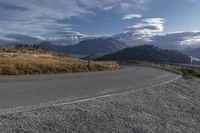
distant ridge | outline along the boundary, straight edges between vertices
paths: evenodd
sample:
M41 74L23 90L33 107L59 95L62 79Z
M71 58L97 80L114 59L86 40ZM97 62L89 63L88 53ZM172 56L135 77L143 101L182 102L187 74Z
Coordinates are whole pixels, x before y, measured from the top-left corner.
M66 52L80 54L90 55L96 53L105 53L109 54L115 52L116 52L123 49L127 47L127 45L126 44L119 41L115 40L111 38L104 39L102 38L96 38L98 39L93 39L82 41L76 45L75 45L72 47L66 50Z
M65 50L66 46L60 45L55 45L47 41L43 42L37 46L41 47L40 48L46 49L52 51L61 52L65 52Z

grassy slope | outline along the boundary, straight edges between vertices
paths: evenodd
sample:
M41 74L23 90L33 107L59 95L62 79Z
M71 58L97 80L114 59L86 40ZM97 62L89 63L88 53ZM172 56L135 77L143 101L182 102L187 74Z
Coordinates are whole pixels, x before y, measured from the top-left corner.
M82 60L62 54L57 53L53 52L49 52L42 49L26 46L22 46L24 47L6 48L0 48L0 75L11 75L32 74L63 73L81 72L96 71L111 70L118 69L119 67L118 63L112 62L92 62L92 63L90 67L87 66L87 61Z

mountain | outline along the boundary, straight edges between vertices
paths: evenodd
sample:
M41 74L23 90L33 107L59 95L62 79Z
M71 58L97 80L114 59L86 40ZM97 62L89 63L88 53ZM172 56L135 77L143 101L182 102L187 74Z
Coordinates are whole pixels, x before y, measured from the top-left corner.
M66 49L66 52L71 53L77 54L81 54L90 55L94 53L112 53L118 51L127 47L127 45L126 44L119 41L115 40L111 38L107 38L105 39L101 38L97 38L95 39L91 39L82 41L76 45L73 46L73 47Z
M64 32L60 32L58 33L59 37L55 38L53 38L49 39L50 42L56 45L74 45L80 42L81 41L92 38L93 37L89 37L89 36L78 32L72 31L68 31Z
M200 48L192 48L194 49L189 49L185 51L183 52L188 55L196 58L200 58Z
M183 53L176 50L169 50L161 49L158 47L151 45L141 45L143 46L138 46L130 48L127 48L112 54L107 55L100 58L97 60L109 60L122 61L135 60L148 61L159 62L163 62L180 63L189 64L191 60L190 57L184 54Z
M127 47L127 45L119 41L117 41L111 38L99 38L95 39L91 39L82 41L76 45L53 45L52 43L48 42L44 42L38 45L40 48L44 48L49 50L63 52L71 54L88 55L90 55L96 53L102 53L109 54L115 52L116 52Z
M200 32L181 32L179 33L173 33L161 35L159 35L152 37L152 43L150 44L153 44L162 48L168 49L172 49L181 50L181 51L188 48L196 48L200 46Z
M47 41L55 45L75 45L80 42L82 41L93 40L96 38L100 38L105 39L110 37L121 42L125 43L131 47L141 45L147 44L151 44L160 47L160 48L169 49L183 50L189 47L196 48L200 47L200 32L182 32L163 34L148 34L146 35L142 33L140 34L138 33L138 29L133 28L129 28L119 33L115 34L111 36L91 36L83 34L78 32L72 31L60 32L56 35L52 37L47 37L30 35L22 34L16 34L0 35L0 46L7 44L11 45L18 44L39 44L45 41ZM151 28L153 27L148 27Z
M57 33L54 37L48 38L41 36L37 36L22 34L12 34L0 35L0 47L1 45L12 44L39 44L45 41L48 41L52 43L52 44L59 45L74 45L78 43L83 40L93 38L87 35L83 34L82 34L78 32L72 31L67 31L65 32L61 32Z
M52 51L61 52L65 52L65 50L67 47L68 46L60 45L55 45L47 41L43 42L38 45L40 48L46 49Z
M139 36L141 35L137 35L135 34L131 31L127 32L128 31L120 33L119 33L112 36L114 39L125 43L128 45L134 47L132 46L145 45L143 44L147 43L149 42L142 37Z

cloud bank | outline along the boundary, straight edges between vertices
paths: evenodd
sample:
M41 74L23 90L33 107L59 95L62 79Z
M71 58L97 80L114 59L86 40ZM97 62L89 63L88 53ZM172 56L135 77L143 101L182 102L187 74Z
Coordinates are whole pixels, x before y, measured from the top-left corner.
M108 11L112 10L115 13L124 15L132 12L138 9L144 8L151 0L60 0L58 1L52 0L0 0L0 27L1 25L0 34L15 33L27 34L37 35L55 33L62 30L71 30L71 25L65 23L61 23L60 21L74 17L80 18L84 18L84 16L92 16L96 15L96 12L101 11Z
M152 37L161 34L163 32L164 28L165 19L161 18L149 18L147 19L143 19L141 22L134 25L130 27L125 28L121 33L115 35L115 37L119 39L118 40L128 43L126 44L134 45L133 43L137 44L138 45L148 43L151 41L152 41Z

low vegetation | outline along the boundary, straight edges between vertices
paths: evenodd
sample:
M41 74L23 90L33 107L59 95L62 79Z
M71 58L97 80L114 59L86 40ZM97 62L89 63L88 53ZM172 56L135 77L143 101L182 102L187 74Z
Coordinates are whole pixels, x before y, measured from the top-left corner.
M16 75L37 74L43 74L64 73L84 72L95 71L101 71L118 69L119 67L118 63L112 62L91 62L91 64L89 67L87 61L83 60L60 53L52 52L47 51L43 49L41 49L36 46L20 45L15 46L17 47L1 48L0 49L0 75Z
M189 76L200 77L200 67L184 66L179 65L175 65L163 63L164 64L160 63L157 63L140 61L128 61L124 62L118 62L121 64L134 64L145 65L149 66L162 67L172 70L173 70L183 73L185 75Z
M200 77L200 66L199 68L189 67L180 66L176 65L162 64L154 64L156 65L168 68L169 69L170 69L181 72L182 73L185 75L193 76L198 77Z
M162 49L156 46L150 45L141 45L143 46L130 47L122 50L115 53L109 54L99 58L96 60L107 61L111 60L116 61L125 61L136 60L141 61L158 62L163 62L180 63L187 64L191 62L191 58L187 55L181 52L176 50L172 50Z

